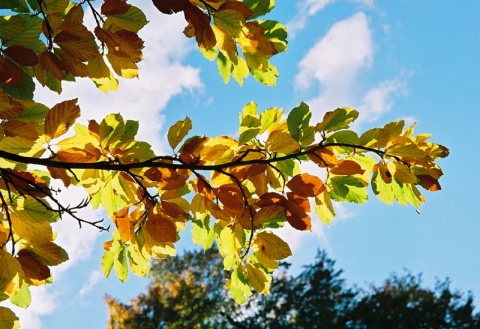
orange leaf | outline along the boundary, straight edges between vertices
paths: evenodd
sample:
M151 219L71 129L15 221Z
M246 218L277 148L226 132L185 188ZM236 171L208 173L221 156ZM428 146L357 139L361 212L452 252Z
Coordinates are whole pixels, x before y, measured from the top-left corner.
M420 184L421 186L427 190L434 192L435 191L441 190L441 188L440 184L437 179L434 178L428 175L418 175L417 177L419 178Z
M66 149L62 149L57 151L56 155L58 160L66 162L76 162L89 163L96 162L100 158L101 154L100 149L94 148L91 144L87 144L85 149L74 148Z
M45 126L44 131L47 141L60 136L66 133L70 127L80 115L80 109L77 103L77 99L73 99L59 103L50 109L47 114L45 120Z
M285 206L285 216L292 227L300 231L311 230L311 217L305 212L310 209L310 205L308 199L295 195L292 193L288 193L288 201Z
M276 205L272 205L270 206L264 207L262 208L255 214L254 218L254 222L257 224L266 221L278 218L280 214L283 210L283 207Z
M350 160L342 160L337 164L333 167L332 167L330 171L332 174L341 175L349 175L362 174L365 172L357 162Z
M113 219L116 226L120 235L121 240L123 243L129 241L130 241L133 232L131 226L130 220L128 212L129 211L129 207L125 207L120 210L114 213Z
M325 188L323 181L317 177L307 173L299 174L295 176L287 183L287 187L295 194L303 197L314 197L320 194Z
M177 232L174 224L169 220L165 218L158 214L154 214L153 212L149 212L148 219L146 223L145 228L153 239L158 242L175 242L177 239Z
M59 168L47 167L48 170L52 178L62 180L63 183L65 187L68 187L69 186L71 182L70 180L70 176L68 176L66 169Z
M216 196L224 206L226 208L236 213L239 212L243 212L245 206L245 202L242 195L240 189L235 185L231 184L229 185L224 185L214 189L213 190Z
M334 153L334 152L327 148L317 149L313 154L308 154L308 157L321 168L328 167L332 167L336 165L339 161Z

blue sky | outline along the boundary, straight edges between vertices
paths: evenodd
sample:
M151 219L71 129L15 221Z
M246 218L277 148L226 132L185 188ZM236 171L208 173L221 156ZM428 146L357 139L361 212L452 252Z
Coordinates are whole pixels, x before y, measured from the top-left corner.
M319 120L325 111L342 106L352 106L361 112L357 129L362 131L395 120L418 121L416 131L433 133L433 140L448 147L452 155L440 162L445 175L441 180L442 191L425 194L427 201L418 215L412 207L386 206L372 196L367 204L340 206L338 216L330 227L314 220L312 233L286 231L281 233L292 247L294 256L289 258L296 270L313 261L317 247L326 249L350 284L379 283L391 273L422 272L425 284L432 286L436 278L451 278L453 288L473 292L480 306L480 221L478 143L480 139L480 83L477 76L480 71L480 2L476 0L402 0L352 1L318 0L278 0L277 7L269 16L288 24L290 31L289 50L273 60L280 72L277 88L263 87L250 78L241 89L233 82L224 86L214 63L206 61L181 32L185 24L182 15L164 16L148 6L147 15L151 22L141 34L146 41L145 56L139 80L121 81L119 93L104 96L87 81L68 86L60 98L45 90L37 91L37 99L51 106L61 99L79 98L84 119L93 118L100 119L108 113L121 112L125 118L140 120L140 139L148 141L159 151L168 150L164 141L169 126L188 115L193 121L193 133L210 135L237 134L238 114L247 102L254 99L262 110L276 105L289 110L305 100L310 106L314 119ZM110 239L110 233L99 233L87 227L79 230L75 221L66 219L57 226L59 244L64 245L72 261L55 268L53 286L32 289L33 303L27 312L19 311L23 329L57 328L105 328L107 315L102 296L107 293L126 301L144 290L149 280L133 277L123 284L114 277L105 280L100 273L101 244ZM188 232L184 232L178 249L192 248ZM86 211L82 215L88 219L104 217L101 212ZM66 201L79 199L78 191L64 196Z

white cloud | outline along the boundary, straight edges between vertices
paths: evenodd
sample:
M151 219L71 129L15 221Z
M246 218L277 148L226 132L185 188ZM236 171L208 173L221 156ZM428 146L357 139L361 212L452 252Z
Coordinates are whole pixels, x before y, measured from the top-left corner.
M287 25L290 37L294 36L297 31L304 29L307 23L308 19L316 14L320 11L324 9L327 5L332 3L337 0L297 0L297 13L291 21Z
M393 78L395 79L386 80L368 91L363 98L358 108L360 113L359 118L359 122L373 122L379 119L384 114L390 111L393 106L395 97L404 96L407 94L405 81L400 78Z
M103 273L99 270L96 270L91 273L89 278L87 282L82 287L79 291L79 296L83 296L92 290L104 277Z
M349 18L334 24L324 37L312 47L301 61L299 65L300 70L296 78L296 88L310 88L314 82L318 82L321 86L327 89L342 87L348 87L355 78L360 70L371 65L373 57L373 48L372 33L368 25L367 17L364 13L360 12Z

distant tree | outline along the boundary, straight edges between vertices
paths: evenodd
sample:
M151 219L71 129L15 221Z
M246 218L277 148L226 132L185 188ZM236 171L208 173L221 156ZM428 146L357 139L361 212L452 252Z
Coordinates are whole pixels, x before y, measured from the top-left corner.
M289 276L284 270L274 277L270 294L255 294L243 305L239 305L229 298L224 286L228 277L224 275L222 259L215 250L204 253L199 251L186 253L182 256L154 263L152 281L146 294L141 294L128 305L123 304L111 297L106 298L110 313L108 329L155 328L242 328L246 329L263 328L349 328L353 329L454 328L480 328L480 314L474 314L473 298L470 294L465 297L460 293L450 291L449 280L438 282L434 290L421 287L420 276L416 277L410 274L401 277L393 275L382 285L364 290L348 287L341 276L344 271L334 269L335 261L328 258L325 252L319 251L313 264L307 265L298 276ZM284 264L283 269L288 268L288 264Z
M464 297L459 291L450 291L450 281L438 281L433 290L421 286L421 276L415 276L408 274L402 277L393 274L382 286L374 287L364 293L352 310L349 327L357 329L381 329L394 328L399 329L420 328L439 329L480 328L480 313L474 314L473 297L470 293Z

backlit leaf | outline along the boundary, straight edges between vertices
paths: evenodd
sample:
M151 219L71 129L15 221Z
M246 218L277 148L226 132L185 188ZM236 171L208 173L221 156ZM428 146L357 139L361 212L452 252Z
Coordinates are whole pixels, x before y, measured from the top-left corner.
M322 121L316 125L316 130L319 132L324 131L329 132L348 128L350 123L354 121L358 116L358 111L350 108L337 108L336 110L326 113Z
M44 131L47 142L48 141L54 138L56 138L66 133L70 127L74 124L75 120L80 116L80 109L77 103L77 99L72 99L74 100L65 101L58 104L51 108L47 115L45 119L45 126Z
M185 137L191 129L192 125L191 121L187 116L185 120L178 121L174 125L170 127L168 132L167 137L169 144L172 149L175 149L178 145Z
M264 254L268 257L277 260L281 260L286 258L292 254L290 248L287 243L283 241L280 237L272 233L261 232L257 234L254 240L253 245L259 252Z

